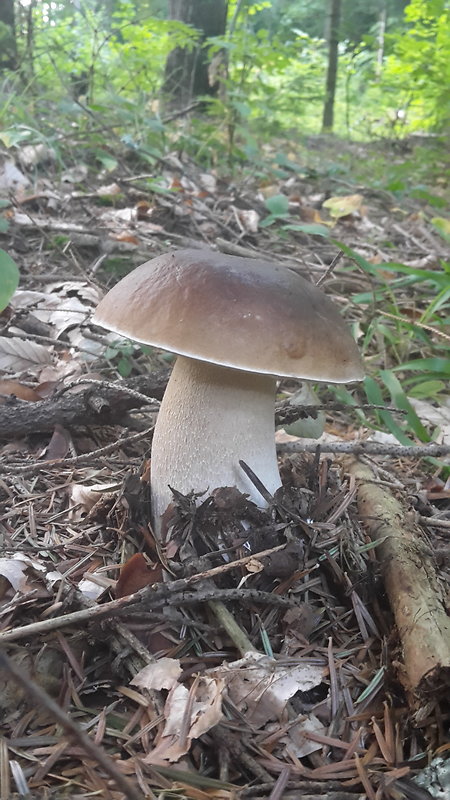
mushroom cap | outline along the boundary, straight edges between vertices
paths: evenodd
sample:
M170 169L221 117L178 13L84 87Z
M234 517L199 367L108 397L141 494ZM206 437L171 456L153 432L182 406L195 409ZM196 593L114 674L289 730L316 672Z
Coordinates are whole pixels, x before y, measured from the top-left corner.
M208 250L185 249L163 254L143 264L127 275L106 294L95 311L93 321L100 326L139 342L153 345L176 354L244 371L338 383L361 380L364 375L360 354L351 334L334 305L321 290L291 269L277 263L255 259L230 256Z

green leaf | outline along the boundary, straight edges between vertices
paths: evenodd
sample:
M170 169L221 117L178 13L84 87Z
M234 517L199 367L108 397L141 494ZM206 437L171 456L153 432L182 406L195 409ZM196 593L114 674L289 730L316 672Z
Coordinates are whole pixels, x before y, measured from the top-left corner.
M418 187L411 190L410 195L411 197L424 200L426 202L430 205L437 208L445 208L447 205L447 201L443 197L436 195L432 194L422 187Z
M409 402L397 377L389 370L381 370L380 375L384 383L390 392L392 400L396 407L407 412L406 418L414 434L423 442L430 442L430 437L428 432L417 415L417 414Z
M436 398L439 393L446 390L446 385L443 381L435 380L428 380L417 384L408 390L408 396L418 399Z
M414 443L404 432L400 426L395 420L390 412L386 411L379 411L378 414L379 418L384 424L387 430L394 435L401 444L410 446ZM376 405L385 405L385 400L379 386L373 378L366 377L364 381L364 386L369 403Z
M447 303L450 298L450 286L443 289L433 300L423 314L420 321L424 323L438 310Z
M117 167L118 163L117 159L112 156L106 151L98 150L95 155L97 159L107 171L112 171Z
M128 358L120 358L117 364L117 368L119 373L122 377L128 377L132 370L132 361Z
M265 201L265 205L268 210L273 216L280 217L284 217L289 215L289 201L286 195L280 194L267 198Z
M408 283L424 282L428 281L438 286L440 290L448 288L448 274L443 274L447 271L443 263L443 272L422 269L408 266L400 263L390 262L379 264L371 264L359 254L343 243L337 240L333 239L331 241L349 257L355 261L364 271L379 277L380 270L398 272L410 276Z
M431 358L414 359L393 368L393 371L408 371L427 372L446 373L450 376L450 359L442 357L429 357Z
M3 234L7 232L10 226L10 225L9 221L4 218L0 216L0 234Z
M14 261L5 251L0 249L0 312L4 310L10 301L16 290L19 284L19 271Z
M316 223L292 224L282 226L283 230L288 230L301 232L313 235L316 235L324 237L329 237L330 233L329 228L323 225Z
M431 221L434 227L438 232L444 240L450 243L450 220L444 218L438 217L434 217Z
M404 181L397 179L398 180L394 180L384 186L385 190L393 192L402 192L406 187L406 185Z
M32 132L30 129L23 127L17 126L13 126L9 129L3 130L0 133L0 141L2 141L5 146L9 148L16 145L29 138Z

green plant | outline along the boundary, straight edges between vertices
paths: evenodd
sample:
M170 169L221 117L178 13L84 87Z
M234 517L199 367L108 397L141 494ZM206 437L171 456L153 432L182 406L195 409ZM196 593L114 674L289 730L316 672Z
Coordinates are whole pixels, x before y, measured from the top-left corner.
M107 346L104 355L105 359L110 362L117 370L121 377L127 378L133 370L133 360L139 350L143 352L150 352L151 349L141 345L141 346L129 341L121 339L113 342Z
M14 261L4 250L0 249L0 312L4 310L10 301L19 284L19 271Z
M410 119L409 125L413 128L443 130L450 119L449 93L450 77L450 7L447 0L411 0L405 11L405 17L409 27L406 35L396 33L391 35L394 46L394 53L388 57L383 77L383 84L387 89L400 91L399 107L407 105Z
M433 438L435 431L424 426L409 399L418 399L438 404L444 398L450 378L450 362L448 358L449 337L446 332L450 314L450 264L442 261L439 269L421 269L398 263L372 264L342 242L334 241L337 246L373 280L373 289L353 295L352 301L365 309L366 324L361 324L364 334L361 345L370 371L364 382L364 390L368 402L378 406L389 405L403 412L400 417L387 410L376 410L371 419L359 411L359 418L364 425L390 431L402 444L411 444L415 439L425 443ZM339 388L335 391L339 399L353 405L357 404L347 389ZM408 292L414 288L414 306L409 316ZM429 301L430 289L434 294L433 300Z

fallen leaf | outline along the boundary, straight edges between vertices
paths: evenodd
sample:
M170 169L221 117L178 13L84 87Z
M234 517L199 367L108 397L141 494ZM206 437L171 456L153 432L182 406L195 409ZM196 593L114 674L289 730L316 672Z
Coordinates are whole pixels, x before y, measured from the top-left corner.
M312 753L322 749L323 744L314 741L307 736L308 732L325 735L326 733L326 728L314 714L308 714L296 724L290 728L287 736L280 738L280 744L284 744L297 758L302 758Z
M5 161L0 168L0 193L6 193L11 190L16 190L28 186L30 182L20 170L15 165L13 161Z
M162 568L161 564L150 565L142 553L136 553L122 566L118 580L115 589L115 597L118 598L126 596L133 593L146 586L152 585L162 580Z
M251 573L258 573L262 571L263 571L264 567L262 563L256 558L252 558L247 562L246 566L246 570Z
M219 676L226 682L228 693L233 703L249 720L254 727L259 728L271 719L280 719L288 700L299 691L307 692L322 682L322 667L311 664L295 664L291 666L283 666L274 659L257 652L249 652L242 659L221 666L208 672Z
M212 677L200 676L195 679L190 691L183 685L177 684L170 690L164 709L165 725L160 738L155 748L145 757L144 762L151 764L163 764L167 761L176 762L189 751L192 740L201 736L220 722L222 718L222 699L225 683L223 679L218 676Z
M26 339L16 338L0 337L0 370L15 372L37 372L39 367L50 362L53 348L41 345Z
M335 196L329 198L323 202L323 207L328 209L331 217L336 220L349 215L353 214L357 212L361 213L363 201L363 196L359 194L353 194L355 195L341 196Z
M423 400L411 397L407 398L423 423L433 426L438 428L437 436L433 436L433 440L438 444L450 444L450 400L448 405L443 404L439 406L432 405L432 404Z
M135 245L139 245L139 239L135 235L124 231L116 235L110 235L110 238L116 241L127 242Z
M93 601L97 601L100 596L107 590L111 589L114 585L114 581L103 573L95 570L95 564L94 563L92 571L87 571L81 580L78 585L78 589L84 596Z
M182 668L179 660L167 657L161 657L156 661L148 665L135 675L133 679L130 681L131 685L150 690L171 689L178 684L178 679L182 672Z
M122 191L119 185L115 182L108 185L98 187L96 191L96 195L103 197L109 197L121 195Z
M34 389L23 384L17 381L5 379L0 379L0 395L5 396L14 396L22 400L29 402L37 402L41 400L40 395Z
M62 426L56 423L53 434L45 451L44 460L48 460L63 459L69 451L71 443L71 437L69 432Z
M322 225L326 225L326 222L322 218L319 211L313 207L300 205L298 212L300 217L303 221L311 223L316 223Z
M199 176L200 183L205 190L210 194L215 194L217 190L217 180L215 176L210 173L201 173Z
M88 175L89 170L87 165L83 163L80 163L62 173L61 178L62 182L75 184L76 183L80 183L84 181Z
M24 571L29 568L36 573L45 573L45 568L38 562L21 553L16 553L10 558L0 558L0 576L6 580L14 590L23 593L30 591L32 587L28 582ZM0 582L0 594L2 593Z
M246 210L238 209L233 206L231 208L234 210L244 230L249 233L257 233L260 219L260 215L254 210Z
M71 492L69 500L69 519L76 520L82 519L85 514L89 512L105 493L109 493L118 488L117 483L105 484L94 484L90 486L86 486L82 484L73 483L71 487Z
M30 589L27 583L27 579L25 572L27 564L22 561L14 559L0 558L0 575L9 582L14 591L24 593Z
M40 143L35 145L26 145L19 149L18 154L18 159L22 167L29 169L43 163L57 160L55 150L44 143Z

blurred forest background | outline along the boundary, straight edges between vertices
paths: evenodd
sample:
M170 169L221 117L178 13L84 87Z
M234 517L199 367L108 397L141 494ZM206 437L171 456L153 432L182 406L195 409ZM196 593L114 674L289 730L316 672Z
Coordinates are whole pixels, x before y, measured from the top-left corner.
M61 2L37 2L33 0L2 0L0 7L0 121L6 146L37 135L45 139L83 129L92 131L92 121L107 123L131 147L144 145L157 155L164 151L174 132L167 126L173 115L198 102L200 111L175 132L189 152L204 161L217 161L224 155L236 161L258 159L261 141L333 130L338 136L361 140L418 133L443 133L450 117L450 4L444 0L261 0L77 0Z

